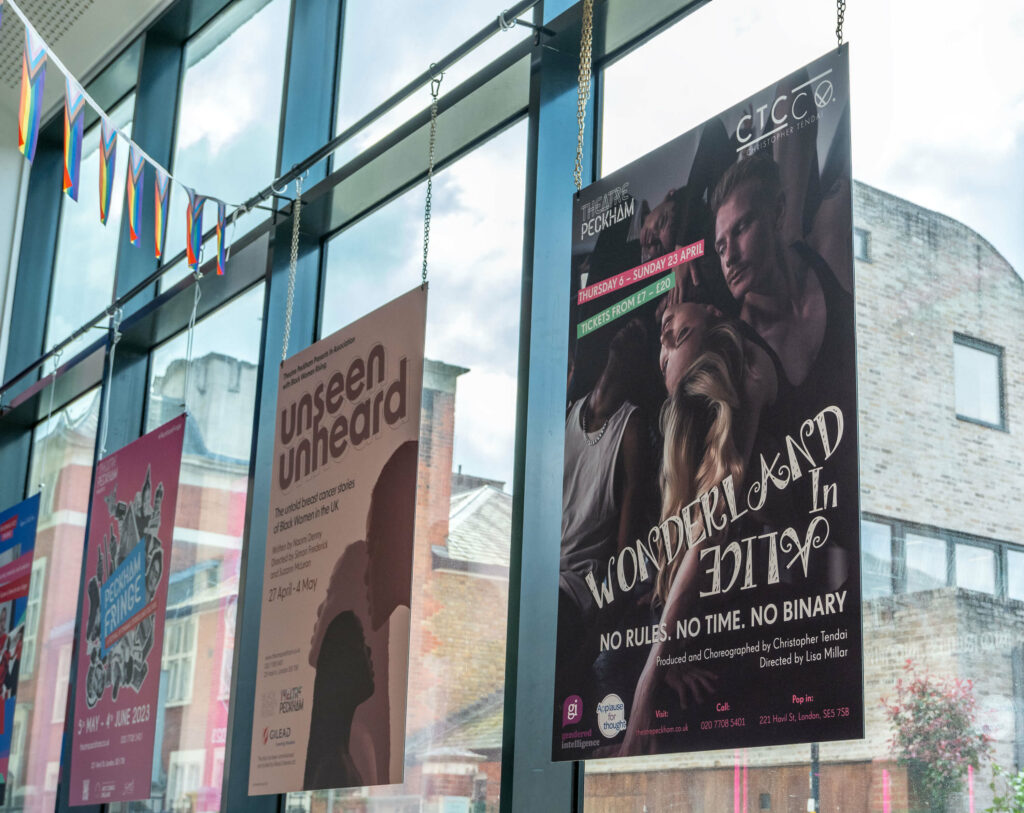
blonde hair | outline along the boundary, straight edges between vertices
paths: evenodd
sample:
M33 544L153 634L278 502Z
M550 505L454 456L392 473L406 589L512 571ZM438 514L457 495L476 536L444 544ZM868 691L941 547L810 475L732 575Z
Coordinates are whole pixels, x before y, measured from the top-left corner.
M739 483L743 479L745 464L736 446L734 431L745 367L744 340L739 330L732 321L722 321L709 328L703 338L701 352L684 374L675 390L664 403L661 412L661 425L664 441L660 480L662 499L661 521L678 514L686 506L730 475ZM655 595L664 603L682 559L682 551L668 563L665 542L658 550L660 568L655 583ZM702 517L694 523L699 530L703 524Z

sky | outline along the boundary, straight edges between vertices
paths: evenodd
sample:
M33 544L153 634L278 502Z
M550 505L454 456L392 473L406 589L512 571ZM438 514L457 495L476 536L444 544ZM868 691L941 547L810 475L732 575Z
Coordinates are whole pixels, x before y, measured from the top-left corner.
M1020 273L1024 272L1024 76L1019 69L1019 49L1024 37L1024 4L999 0L983 0L938 11L933 0L862 0L847 4L843 38L850 44L853 177L964 222L991 242ZM606 73L602 167L608 173L691 128L835 46L835 4L819 0L781 0L757 4L744 0L714 0L610 67Z
M927 0L859 0L846 6L845 38L851 45L853 164L858 179L964 222L990 241L1018 269L1024 269L1024 76L1017 66L1018 45L1024 38L1024 4L993 0L957 5L956 14L938 12ZM519 123L437 176L434 194L427 356L471 369L459 379L454 464L469 473L510 481L512 468L526 149L526 126ZM835 5L824 0L714 0L611 66L605 73L601 164L605 174L645 154L835 46ZM212 48L197 40L184 81L173 171L205 191L237 202L260 188L273 176L287 28L287 2L272 0ZM347 5L337 129L346 127L490 20L506 4L457 0L439 6L409 1L402 6L354 0ZM417 283L421 258L424 189L421 185L349 228L329 244L323 320L326 335ZM95 222L88 224L88 262L83 269L90 290L102 301L117 243ZM335 156L336 166L430 103L425 87L387 118L362 132ZM478 67L530 34L521 29L496 35L444 78L442 93L448 92ZM174 194L167 242L171 253L185 245L181 194ZM63 220L61 241L71 226L85 235L89 205L88 159L82 168L86 202ZM218 351L250 357L249 341L224 330L215 341ZM75 326L55 319L49 337Z

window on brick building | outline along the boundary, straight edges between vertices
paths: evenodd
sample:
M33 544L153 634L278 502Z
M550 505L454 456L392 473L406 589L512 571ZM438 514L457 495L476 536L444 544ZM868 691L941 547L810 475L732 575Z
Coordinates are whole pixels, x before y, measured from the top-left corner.
M1024 551L1014 550L1007 550L1006 569L1007 598L1024 601Z
M906 593L935 589L948 586L948 570L947 543L941 539L913 534L907 534L905 540L905 553Z
M854 255L857 260L870 261L870 232L861 228L854 228Z
M956 586L992 595L996 594L996 553L994 549L967 544L957 543L955 547L955 565Z
M1003 373L1002 348L984 341L959 334L954 334L954 369L956 412L958 418L1005 429L1005 419L1003 407Z
M861 545L863 597L865 599L892 594L892 528L888 524L867 520L861 520Z

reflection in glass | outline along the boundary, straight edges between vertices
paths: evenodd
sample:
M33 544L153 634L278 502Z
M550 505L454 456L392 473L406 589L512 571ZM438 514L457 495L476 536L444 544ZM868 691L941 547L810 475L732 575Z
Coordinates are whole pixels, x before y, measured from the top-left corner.
M475 810L496 810L499 795L511 504L508 484L512 476L523 227L521 206L509 204L524 199L526 124L516 124L435 177L430 252L430 280L418 474L417 549L431 551L430 558L418 557L413 579L409 699L406 723L406 780L404 786L288 795L288 810L323 810L325 804L367 804L369 809L440 809L447 804ZM419 283L422 252L423 187L395 200L335 237L328 246L321 335L327 335Z
M21 746L12 752L6 789L8 807L26 811L53 811L55 802L56 782L50 766L59 764L78 596L99 406L99 391L94 389L38 425L33 432L29 493L42 490L23 652L24 664L20 672L12 742Z
M956 583L958 587L986 593L992 595L996 594L996 554L993 549L958 543L955 548Z
M940 539L907 533L905 541L906 561L906 592L936 589L947 585L947 569L946 542Z
M262 283L196 323L190 371L186 360L187 334L181 333L152 351L146 421L147 432L181 414L186 371L189 379L189 419L186 430L169 576L156 743L151 801L131 810L211 812L219 810L230 696L230 676L247 485L263 301Z
M198 193L212 195L230 203L241 203L275 176L289 10L289 0L258 0L232 6L187 44L173 167L174 176L195 187ZM172 259L185 248L185 193L172 184L165 259ZM258 211L239 218L231 232L242 235L264 216ZM169 287L189 273L185 265L162 276L162 290ZM216 225L216 207L204 209L204 233ZM216 246L207 247L204 257L212 258Z
M476 0L452 0L440 5L417 2L378 3L371 0L356 0L345 4L343 38L336 132L342 132L483 27L508 7L508 3ZM342 146L335 155L336 166L382 138L418 112L430 106L430 96L425 86ZM518 26L509 31L495 34L445 73L441 93L446 93L530 34L528 29ZM388 44L382 48L382 37Z
M1019 601L1024 601L1024 552L1016 550L1007 551L1007 597Z
M892 530L890 525L862 519L861 525L862 567L863 599L866 600L877 596L890 595L892 591Z
M118 248L125 189L128 146L124 139L118 138L114 177L107 223L100 222L98 193L100 124L98 123L83 135L79 196L77 203L63 194L45 345L47 349L67 337L87 319L103 311L113 299ZM110 112L111 123L127 136L131 135L135 98L133 93ZM63 350L64 361L103 335L97 331L83 336Z

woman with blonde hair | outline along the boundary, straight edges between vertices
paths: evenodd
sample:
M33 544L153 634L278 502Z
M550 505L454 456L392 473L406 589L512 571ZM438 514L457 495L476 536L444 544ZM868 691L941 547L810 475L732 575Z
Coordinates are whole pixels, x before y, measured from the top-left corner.
M704 307L690 303L673 303L662 314L662 367L670 393L660 413L665 445L661 467L662 521L675 515L730 475L738 493L741 489L764 412L776 401L780 381L772 355L741 323L704 308L702 315L692 309ZM660 667L658 661L666 656L670 641L660 640L651 649L637 685L621 755L647 751L640 731L653 727L659 695L669 688L685 709L690 698L699 703L713 688L713 674L690 664ZM669 561L664 543L658 550L660 568L655 583L654 605L660 608L660 621L670 629L689 612L697 595L700 554L705 547L721 542L724 531L703 528L702 520L695 520L693 538L699 540ZM686 368L680 377L671 372L681 367L680 354Z

